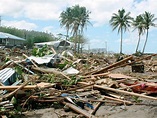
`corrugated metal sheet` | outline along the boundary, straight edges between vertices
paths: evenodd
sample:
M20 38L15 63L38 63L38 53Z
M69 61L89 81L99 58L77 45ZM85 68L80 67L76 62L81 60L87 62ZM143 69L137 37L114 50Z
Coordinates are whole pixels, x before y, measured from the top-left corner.
M8 33L0 32L0 39L6 39L6 38L19 40L26 40L23 38L21 38L14 35L12 35Z
M5 85L10 85L14 83L16 81L17 75L15 71L16 70L14 70L11 68L6 68L2 70L0 70L0 82L4 84Z

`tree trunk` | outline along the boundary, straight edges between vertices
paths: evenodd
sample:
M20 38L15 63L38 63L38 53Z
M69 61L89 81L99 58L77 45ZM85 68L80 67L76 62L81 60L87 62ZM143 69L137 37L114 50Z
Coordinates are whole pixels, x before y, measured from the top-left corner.
M144 53L147 42L148 38L148 28L147 30L146 39L144 45L142 53Z
M136 49L136 52L134 53L137 53L140 41L140 34L139 32L139 37Z
M66 39L64 45L64 50L66 49L65 46L66 48L66 43L69 31L69 29L67 29Z
M122 54L122 43L123 31L121 27L121 36L120 49L120 54Z
M77 31L75 34L75 40L74 40L75 42L74 49L75 47L74 52L76 55L77 43Z
M78 53L80 53L80 31L79 29L78 42L77 40L78 44Z

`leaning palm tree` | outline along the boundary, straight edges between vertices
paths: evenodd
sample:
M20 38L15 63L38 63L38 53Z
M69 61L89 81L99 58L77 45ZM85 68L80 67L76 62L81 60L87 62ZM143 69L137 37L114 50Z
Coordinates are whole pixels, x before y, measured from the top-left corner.
M139 35L138 43L137 44L135 53L137 53L140 41L141 35L142 34L145 32L145 29L143 24L144 20L142 16L143 15L138 15L135 20L134 19L132 24L135 29L133 30L137 29L138 31L138 37Z
M146 32L146 38L143 49L142 53L144 53L147 42L148 38L148 31L150 27L151 26L155 26L155 25L154 21L157 20L157 18L155 18L155 15L145 11L146 12L142 15L144 19L143 25L145 26Z
M122 10L118 10L118 14L114 13L113 14L109 22L111 23L109 24L113 27L113 31L114 30L118 28L118 33L121 33L121 37L120 50L120 54L122 54L122 44L123 32L124 32L132 25L130 25L133 18L131 17L130 16L130 12L129 12L125 14L125 10L123 8Z

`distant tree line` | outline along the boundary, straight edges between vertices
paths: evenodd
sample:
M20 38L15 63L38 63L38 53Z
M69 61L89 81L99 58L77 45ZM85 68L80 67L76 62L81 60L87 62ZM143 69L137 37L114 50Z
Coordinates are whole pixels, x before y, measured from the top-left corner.
M8 33L22 38L26 39L25 44L28 48L33 48L31 47L35 44L34 43L44 42L56 40L56 38L52 35L54 34L44 33L46 32L33 31L33 30L31 31L23 29L22 30L20 29L9 27L0 27L0 32Z

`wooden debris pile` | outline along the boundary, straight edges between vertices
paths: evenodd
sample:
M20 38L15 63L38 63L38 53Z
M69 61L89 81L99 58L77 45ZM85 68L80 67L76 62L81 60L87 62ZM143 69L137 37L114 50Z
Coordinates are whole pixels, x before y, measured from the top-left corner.
M154 55L149 55L140 57L136 57L132 55L126 56L122 60L118 61L114 58L106 58L101 55L79 55L79 58L75 56L68 56L57 54L53 48L52 50L52 55L47 57L41 58L34 57L30 58L27 54L22 53L21 57L17 59L11 58L0 67L0 85L0 116L5 115L9 117L16 115L20 115L29 110L41 108L48 108L53 107L57 104L58 107L62 108L66 111L70 109L83 116L87 118L96 118L95 114L99 107L102 103L106 103L119 105L123 104L127 105L138 104L144 104L143 102L139 103L137 99L130 99L130 96L133 96L137 98L144 98L150 100L157 100L157 97L150 96L157 93L157 86L155 72L152 68L154 68L155 63L153 64L156 60L149 60L156 56ZM135 73L138 70L134 65L135 71L131 69L134 64L138 67L137 63L142 63L147 71ZM146 74L146 72L151 72L151 77L145 78L140 78L137 74ZM11 68L15 70L16 76L14 77L11 71L4 72L2 71L7 68ZM127 67L129 73L123 73ZM15 80L12 84L11 78ZM4 80L8 80L5 84ZM118 69L122 69L119 72Z

